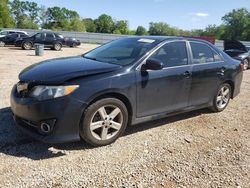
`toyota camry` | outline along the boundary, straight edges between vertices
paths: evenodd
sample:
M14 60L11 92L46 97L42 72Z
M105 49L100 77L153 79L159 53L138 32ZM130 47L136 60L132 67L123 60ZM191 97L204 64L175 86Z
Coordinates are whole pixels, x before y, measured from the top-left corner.
M101 146L110 144L122 135L128 125L133 125L181 113L204 108L208 108L215 112L220 112L224 110L232 99L240 93L240 89L244 66L238 61L233 59L210 43L196 39L172 37L131 37L113 41L97 48L81 56L48 60L31 66L23 70L19 76L19 82L13 87L11 95L11 108L18 126L27 133L44 142L51 143L59 143L73 141L84 140L94 146Z

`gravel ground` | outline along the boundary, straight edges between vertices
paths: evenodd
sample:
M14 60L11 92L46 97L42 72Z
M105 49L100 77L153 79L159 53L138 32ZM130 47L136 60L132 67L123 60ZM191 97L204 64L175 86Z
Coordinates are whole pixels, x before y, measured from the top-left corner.
M82 142L57 145L46 145L26 136L16 128L11 116L9 105L9 96L12 85L17 82L17 75L24 68L29 65L42 60L57 57L77 55L91 49L96 45L84 45L76 49L64 48L62 52L58 52L46 50L43 57L33 56L34 51L23 51L16 48L0 48L0 187L129 187L228 187L250 187L250 70L245 72L241 93L236 99L232 101L226 110L221 113L211 113L207 110L201 110L172 117L128 128L124 136L115 143L109 146L98 148L94 148Z

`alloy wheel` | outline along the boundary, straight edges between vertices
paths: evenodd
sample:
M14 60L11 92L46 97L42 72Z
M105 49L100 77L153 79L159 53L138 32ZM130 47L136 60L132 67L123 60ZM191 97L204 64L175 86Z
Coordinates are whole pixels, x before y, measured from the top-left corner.
M29 43L25 42L24 45L24 49L29 50L27 49L31 49L32 45L31 47L31 43L27 42Z
M4 47L5 45L6 44L2 41L0 41L0 47Z
M230 99L230 88L226 85L222 87L219 92L217 96L216 104L219 109L222 109L226 107Z
M55 47L54 47L56 51L59 51L61 49L61 45L59 44L55 44Z
M94 138L98 140L102 140L103 141L108 140L116 136L119 132L122 127L123 121L123 116L122 112L120 108L114 105L105 105L107 106L103 106L97 110L94 114L91 119L90 128L91 133Z
M245 70L247 70L249 66L249 62L248 59L246 59L243 61L244 69Z

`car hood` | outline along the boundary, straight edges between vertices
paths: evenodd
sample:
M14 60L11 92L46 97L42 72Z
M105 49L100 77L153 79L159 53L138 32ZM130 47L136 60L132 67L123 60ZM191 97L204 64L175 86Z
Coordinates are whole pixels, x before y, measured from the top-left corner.
M227 50L235 49L240 50L246 52L247 52L246 46L239 41L235 40L225 40L224 43L224 48L225 52Z
M77 57L61 58L57 59L49 60L30 66L23 70L19 75L19 80L22 82L34 82L38 83L57 84L64 83L69 80L76 78L93 75L104 73L106 73L117 70L121 68L121 66L108 63L91 60L80 56Z

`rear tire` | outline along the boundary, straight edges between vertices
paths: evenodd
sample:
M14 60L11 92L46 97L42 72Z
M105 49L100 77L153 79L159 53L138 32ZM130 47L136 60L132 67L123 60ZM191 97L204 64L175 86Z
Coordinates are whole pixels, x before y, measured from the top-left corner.
M61 50L62 46L60 43L55 43L53 47L54 50L59 51Z
M91 145L96 146L103 146L108 145L114 142L122 135L125 130L128 123L128 112L126 107L123 102L117 99L113 98L106 98L98 101L90 105L86 110L82 121L80 125L80 134L81 138Z
M221 85L218 90L213 100L213 106L209 108L214 112L222 112L228 105L232 95L232 90L231 86L227 83L225 83Z

